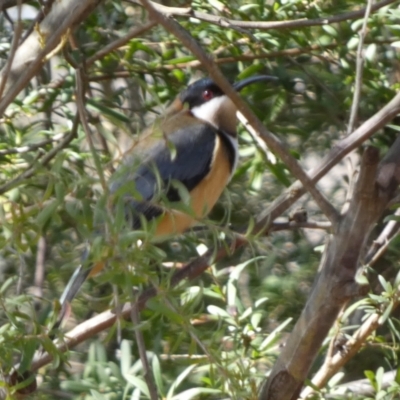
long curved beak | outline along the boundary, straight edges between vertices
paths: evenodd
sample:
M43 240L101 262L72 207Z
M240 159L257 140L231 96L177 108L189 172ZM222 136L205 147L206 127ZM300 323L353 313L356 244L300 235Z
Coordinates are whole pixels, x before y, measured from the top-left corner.
M245 87L251 84L262 81L276 82L280 80L276 77L274 76L262 75L257 75L242 80L235 83L234 82L233 86L237 92L241 90Z

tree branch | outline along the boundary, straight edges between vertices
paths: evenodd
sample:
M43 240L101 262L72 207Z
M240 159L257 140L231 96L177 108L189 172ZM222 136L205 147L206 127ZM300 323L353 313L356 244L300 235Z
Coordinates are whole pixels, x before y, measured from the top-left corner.
M130 29L127 34L104 47L93 55L93 56L89 58L85 61L85 65L87 66L91 65L98 60L129 42L131 39L140 35L154 27L157 23L153 21L150 21L141 26L136 26Z
M177 16L197 19L227 28L237 29L238 28L266 30L275 29L293 29L314 26L323 26L348 20L352 20L362 18L366 12L366 8L342 14L309 20L307 19L301 19L289 21L251 21L233 20L220 16L216 16L196 11L195 11L190 7L181 8L175 7L169 7L153 2L149 2L150 5L159 12L167 16ZM396 2L393 0L385 0L374 4L371 8L372 12ZM141 4L141 0L137 1L129 1L135 4Z
M13 61L18 47L20 38L21 38L23 25L21 19L21 8L22 4L19 4L18 13L18 19L16 24L14 27L14 33L9 56L6 64L2 72L4 78L0 80L0 100L4 92L6 81L10 72Z
M0 74L0 85L5 85L5 92L3 97L0 102L0 115L3 114L8 106L18 94L39 71L46 56L58 46L60 45L70 29L85 17L87 13L91 12L101 0L61 0L54 3L52 9L40 24L18 48L8 74L4 75L7 70L3 68ZM7 79L6 84L2 83L3 79Z
M354 280L360 262L360 258L371 230L393 196L400 181L393 168L391 175L387 174L387 185L383 187L370 182L379 182L380 171L384 170L391 158L386 158L378 165L378 150L369 146L364 153L355 192L348 210L342 217L336 234L329 238L314 286L306 305L274 367L267 382L263 386L259 398L271 400L294 400L299 394L303 383L324 339L335 321L339 312L346 302L358 293L359 289ZM396 142L388 153L397 152ZM400 166L400 158L397 156L397 165ZM319 387L323 385L328 377L324 380Z
M376 261L378 256L381 256L387 248L391 241L396 237L399 232L400 228L400 220L390 220L382 231L378 238L373 241L367 254L364 261L366 265L373 265ZM394 212L394 217L400 218L400 207Z
M325 386L331 377L337 373L348 361L354 357L367 340L368 337L382 325L384 321L381 317L384 311L382 312L376 312L370 315L366 321L361 326L343 346L344 350L338 352L328 359L325 360L325 362L316 375L312 378L312 383L314 387L321 388ZM398 299L392 303L392 312L398 307L399 303L398 298L400 294L400 290L398 289L393 297ZM314 391L311 387L308 387L302 391L302 398L305 398Z
M144 374L144 378L148 388L150 397L151 400L158 400L158 396L156 384L155 384L153 372L148 360L144 338L141 330L140 323L140 316L138 308L135 304L136 302L132 301L131 312L131 320L133 324L134 328L135 336L139 354L142 363Z
M372 6L372 0L368 0L367 6L365 9L365 13L362 28L359 36L359 40L357 53L356 68L356 72L354 92L352 104L347 132L348 135L353 131L356 123L358 112L360 97L361 93L363 70L364 65L363 48L364 42L367 31L368 19L370 15Z
M350 135L339 141L323 159L320 165L308 172L309 177L313 182L317 182L341 160L352 151L358 147L380 129L393 119L400 111L400 92L394 98L373 116L365 122ZM295 182L265 210L258 219L254 231L255 233L264 231L268 224L280 215L307 192L300 182Z
M65 139L63 138L67 135L65 133L61 133L53 136L49 139L46 139L42 141L36 143L23 146L6 149L0 149L0 155L21 154L33 151L44 147L49 144L60 140L61 139Z
M288 222L271 222L271 226L268 232L274 232L286 230L308 229L327 230L331 230L332 226L330 222L314 221L300 222L290 221Z

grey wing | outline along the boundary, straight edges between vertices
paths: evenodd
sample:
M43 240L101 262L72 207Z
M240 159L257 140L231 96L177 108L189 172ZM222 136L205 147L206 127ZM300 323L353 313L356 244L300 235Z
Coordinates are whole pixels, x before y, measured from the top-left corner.
M132 158L118 169L110 187L110 191L115 192L122 189L126 197L126 207L135 228L140 226L140 214L149 220L161 214L162 210L158 206L151 202L161 190L169 201L180 201L178 191L169 183L173 180L180 182L189 192L209 173L216 141L217 133L210 125L199 123L191 126L190 133L185 129L178 130L168 136L168 139L162 139L151 147L140 165L137 164L141 156ZM135 197L134 193L140 195Z

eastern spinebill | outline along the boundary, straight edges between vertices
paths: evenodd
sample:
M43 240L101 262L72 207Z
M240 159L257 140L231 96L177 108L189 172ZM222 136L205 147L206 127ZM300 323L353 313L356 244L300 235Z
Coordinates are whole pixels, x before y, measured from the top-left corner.
M163 115L153 125L144 131L138 143L126 157L110 180L109 194L119 194L123 197L125 214L132 229L140 229L143 221L151 221L155 223L154 238L160 240L182 233L191 227L208 214L215 204L234 173L238 160L238 149L236 107L229 97L210 78L204 78L193 83L180 93ZM71 278L60 300L62 308L61 317L87 277L97 272L98 267L86 268L81 265ZM236 83L232 86L238 91L251 84L262 81L277 81L276 77L262 75L250 77ZM189 198L190 212L184 212L181 207L173 208L174 203L182 201L180 186L185 188ZM156 200L163 196L169 203L168 208Z

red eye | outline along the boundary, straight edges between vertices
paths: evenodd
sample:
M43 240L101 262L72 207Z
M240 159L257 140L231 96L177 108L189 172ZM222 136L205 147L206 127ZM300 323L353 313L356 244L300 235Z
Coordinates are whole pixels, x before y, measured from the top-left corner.
M203 91L202 96L204 100L208 101L212 99L213 97L213 92L211 90L207 89Z

